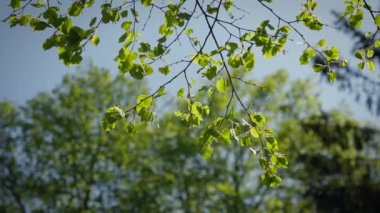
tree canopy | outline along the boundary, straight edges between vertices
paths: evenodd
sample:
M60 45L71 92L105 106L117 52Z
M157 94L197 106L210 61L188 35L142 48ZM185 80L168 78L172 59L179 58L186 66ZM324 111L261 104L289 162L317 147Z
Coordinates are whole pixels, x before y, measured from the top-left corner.
M313 62L313 72L325 72L329 82L335 82L337 75L335 70L347 66L348 60L342 57L339 49L323 38L318 41L309 41L303 30L316 31L332 26L321 21L315 11L318 6L317 0L307 0L299 5L302 9L289 20L279 15L272 7L272 0L259 0L255 1L260 8L269 12L276 21L260 17L260 25L247 28L239 23L244 17L244 13L250 13L252 8L241 8L238 3L232 0L206 1L195 0L161 1L148 0L112 1L96 2L92 0L57 1L47 0L11 0L9 5L12 9L11 14L3 20L12 26L28 26L34 31L49 31L52 35L43 42L43 49L57 48L59 57L65 65L80 64L85 47L91 43L96 47L102 39L98 33L104 25L116 23L124 30L119 39L120 49L115 52L115 60L121 74L127 74L137 82L155 73L160 73L168 79L150 93L141 91L134 100L120 102L106 109L102 123L103 129L107 131L114 129L120 120L127 120L129 124L128 132L132 132L141 127L135 121L155 122L159 117L155 109L156 99L165 95L167 86L180 77L184 77L186 84L176 92L182 107L174 113L185 126L203 127L198 139L202 145L202 153L205 158L209 158L214 150L213 145L217 143L236 141L242 144L254 144L249 147L260 154L259 164L265 172L261 175L264 185L277 186L281 183L281 179L277 174L279 168L287 167L287 159L280 151L274 132L267 124L268 119L262 112L254 110L256 100L248 102L243 97L244 91L248 89L269 89L264 85L259 85L246 79L246 73L254 69L257 54L261 54L266 58L271 58L285 51L287 42L292 41L290 35L296 36L302 40L304 47L303 53L296 60L305 65ZM366 0L348 0L343 2L345 10L340 12L340 17L347 20L348 25L360 30L363 20L370 20L371 31L364 33L369 42L355 50L356 68L374 71L376 67L373 57L380 46L379 34L380 28L380 12L372 6L377 4ZM80 26L76 24L77 18L85 15L89 9L97 10L95 17L88 17L88 26ZM218 95L224 96L224 110L213 112L210 105ZM150 39L144 37L144 30L153 17L160 21L151 35ZM187 46L193 51L181 55L181 46ZM196 74L203 77L200 84L190 77ZM78 117L83 116L90 112L78 113Z

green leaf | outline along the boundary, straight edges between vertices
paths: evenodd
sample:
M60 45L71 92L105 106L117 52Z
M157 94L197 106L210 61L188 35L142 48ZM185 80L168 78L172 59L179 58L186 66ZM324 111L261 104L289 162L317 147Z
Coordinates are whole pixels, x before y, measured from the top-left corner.
M350 25L351 25L355 28L357 28L357 29L361 27L361 23L364 17L363 12L362 10L358 9L356 13L356 14L350 16L348 20Z
M266 122L266 119L263 115L259 114L251 114L250 117L251 121L257 126L262 127L264 126Z
M30 23L31 28L35 31L42 31L46 29L48 27L50 27L50 25L45 22L41 21L35 21L34 23L33 18Z
M32 7L39 8L41 8L45 5L40 3L40 2L35 3L31 4Z
M318 41L317 46L322 47L326 46L327 42L326 39L320 39L322 40Z
M326 65L320 64L314 64L313 67L314 72L320 72L324 70L325 66Z
M289 33L291 29L289 26L282 26L277 30L284 33L285 34L289 34Z
M189 28L188 28L184 31L186 35L189 35L193 34L193 29Z
M161 67L158 68L159 72L165 75L168 75L169 74L171 70L169 65L165 65L167 66Z
M282 154L277 154L276 157L277 158L276 161L277 161L276 163L279 168L287 168L288 164L288 159Z
M330 47L332 48L323 51L326 57L327 61L339 60L340 55L339 54L339 49L334 46Z
M282 181L282 180L279 176L275 175L269 175L268 173L264 173L261 177L263 184L270 187L276 187L280 185L281 185Z
M226 48L229 52L229 54L233 54L236 49L238 48L238 44L234 42L229 42L225 45L226 47Z
M370 71L374 71L376 66L374 61L372 60L368 60L367 63L367 65Z
M357 67L361 70L363 70L365 63L363 62L361 62L357 64Z
M62 33L67 34L68 34L73 26L72 20L70 18L66 17L63 21L61 25L59 26L59 30L63 31L62 32Z
M255 62L255 57L253 53L251 52L245 52L243 55L243 63L244 67L247 71L251 71L253 69Z
M144 78L144 76L149 75L153 73L153 68L148 64L142 63L138 63L140 64L134 64L130 70L129 72L132 77L136 79L140 80Z
M139 47L138 51L141 52L145 53L150 51L151 49L150 44L146 42L140 42L140 49Z
M158 97L162 96L166 94L165 87L160 87L156 95L156 97Z
M164 49L163 45L159 44L154 48L153 52L154 56L158 57L164 54L165 53L165 49Z
M86 4L85 2L85 7L88 8L92 7L93 3L94 5L94 0L87 0Z
M231 144L231 136L230 129L223 129L220 133L220 138L223 142L227 144Z
M209 80L211 80L217 76L217 68L216 66L212 66L208 68L204 74L207 78Z
M99 44L100 40L99 36L97 35L93 35L91 39L91 43L95 46L97 46Z
M134 78L140 80L144 78L144 72L142 66L138 64L133 64L130 70L129 71L130 75Z
M132 23L131 21L126 21L121 24L121 28L126 31L129 31L130 27L131 27Z
M223 2L223 7L226 9L224 10L231 11L231 9L233 5L233 0L227 0Z
M380 14L378 14L375 18L375 23L379 28L380 26Z
M120 13L121 17L125 18L128 17L128 11L126 10L124 11L123 11Z
M269 164L266 158L262 157L260 157L259 160L259 164L262 169L268 169L266 168L270 165Z
M362 50L357 50L355 53L355 57L359 59L363 59L364 57L364 51Z
M310 63L312 58L316 55L316 51L314 49L310 48L306 48L301 56L299 60L300 60L300 64L305 65L305 64L309 64Z
M74 64L78 64L81 62L82 58L81 53L80 51L76 51L71 49L68 49L64 47L59 47L58 50L58 55L60 60L62 60L65 65L69 67L70 66Z
M102 123L103 130L108 131L109 131L115 128L116 124L117 121L125 117L125 114L123 110L117 106L113 106L113 107L108 108L103 118Z
M151 6L153 4L153 0L141 0L143 6L146 7Z
M368 49L367 52L366 56L367 54L367 58L372 58L374 54L374 50L372 49Z
M12 8L13 9L17 9L21 7L21 0L11 0L10 5Z
M278 143L276 139L272 136L267 136L269 137L266 137L267 144L266 144L268 149L270 150L274 150L274 151L278 150Z
M239 68L241 64L242 65L243 64L241 55L232 56L234 55L230 56L228 59L228 63L231 67L235 68Z
M183 98L184 96L185 89L183 88L182 88L178 90L177 93L177 97L179 98Z
M153 101L153 98L151 96L147 95L139 95L136 102L137 103L136 107L136 111L139 113L142 109L148 108L152 105Z
M250 132L251 136L255 138L259 138L260 134L259 133L255 127L252 127L250 130Z
M327 76L328 77L328 81L331 83L335 82L336 80L336 72L329 72Z
M343 59L341 62L341 67L345 68L346 66L347 68L348 60L347 59Z
M374 43L375 48L380 48L380 40L376 40Z
M199 53L194 60L194 64L195 63L202 67L205 67L210 64L210 56L207 54L205 54Z
M241 37L242 42L243 41L249 41L254 38L255 34L256 33L250 32L246 33Z
M211 138L207 138L207 142L206 142L203 144L202 142L202 146L201 153L203 157L203 158L207 160L208 159L211 157L214 150L211 145L212 144L212 140Z
M94 26L97 20L97 17L93 17L95 18L92 18L89 24L90 27Z
M68 9L68 14L71 16L75 16L73 17L79 16L82 11L83 7L84 6L80 3L74 2L74 3L70 5Z
M207 7L207 12L210 14L216 13L218 10L218 8L216 7L214 7L210 4L208 4Z
M323 26L323 25L318 19L315 15L308 10L303 10L299 15L298 13L297 18L296 16L297 21L302 21L306 27L307 27L312 30L321 30Z
M173 33L174 32L172 28L165 23L163 24L159 27L159 32L160 34L165 36L168 37L172 35Z
M138 113L139 117L140 115L141 121L152 121L153 119L153 112L149 110L151 109L146 108L142 108Z
M21 15L18 21L19 25L24 26L26 26L29 22L31 20L31 16L30 14L23 16L22 17Z
M82 40L83 35L84 37L84 33L83 29L80 28L75 26L71 28L68 37L67 35L67 40L70 45L73 46L77 46Z
M226 91L226 82L223 76L222 78L218 79L220 80L217 80L216 84L216 88L218 92L223 93Z

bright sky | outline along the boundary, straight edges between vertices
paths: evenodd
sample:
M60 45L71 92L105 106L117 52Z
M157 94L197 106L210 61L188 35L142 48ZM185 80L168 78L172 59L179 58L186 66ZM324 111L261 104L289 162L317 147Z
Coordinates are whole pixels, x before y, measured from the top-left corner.
M73 72L80 67L67 68L59 61L55 48L45 52L42 48L43 41L49 36L51 32L33 32L28 28L15 27L11 29L8 24L0 22L0 62L1 66L0 73L0 101L11 101L20 105L40 92L50 90L61 81L62 76L66 73ZM314 78L317 83L320 77L313 73L310 66L302 66L298 64L298 59L304 47L299 36L292 33L291 37L300 42L288 42L286 54L272 59L265 59L259 55L260 51L255 51L256 57L256 65L251 77L260 78L279 69L284 68L292 73L290 75L292 79L309 77ZM113 59L121 46L117 41L121 34L120 26L111 24L110 26L103 26L99 32L101 40L99 46L95 48L90 46L86 48L84 66L91 60L96 65L110 69L113 73L117 74L117 66ZM324 84L319 86L325 110L334 107L343 107L352 111L355 118L375 122L380 118L373 118L363 106L353 102L353 98L342 92L338 92L334 86ZM333 29L329 28L320 32L314 33L305 32L306 39L312 43L316 43L320 38L326 38L331 45L335 45L342 50L344 58L349 56L351 38ZM263 18L267 19L276 20L272 15L255 1L241 1L241 7L250 12L240 24L254 29ZM295 15L300 9L299 4L300 0L274 0L273 9L288 20L295 20ZM341 4L341 0L319 0L319 7L316 12L321 18L324 23L333 23L331 9L342 11L336 6ZM153 17L148 25L147 30L142 33L142 38L153 39L148 36L156 32L161 19ZM156 89L165 79L159 74L149 79L149 84L152 89ZM9 1L0 1L0 18L2 19L10 13L10 9L6 5ZM90 13L79 19L77 25L86 23L94 16ZM174 87L179 87L183 82L179 80L174 83ZM346 101L342 102L343 97ZM200 30L206 29L196 28Z

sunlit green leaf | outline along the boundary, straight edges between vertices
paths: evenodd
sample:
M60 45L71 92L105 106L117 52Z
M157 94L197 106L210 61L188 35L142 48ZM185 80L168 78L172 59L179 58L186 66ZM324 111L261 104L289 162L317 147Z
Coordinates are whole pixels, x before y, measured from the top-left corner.
M320 39L322 40L318 41L317 45L320 47L322 47L326 46L327 42L326 39Z
M223 76L222 78L218 79L220 80L217 80L216 84L216 88L218 92L223 93L226 91L226 86L227 88L226 82Z
M113 107L108 108L103 118L102 123L103 128L105 131L109 131L115 128L116 124L117 121L125 117L125 114L123 110L117 106L113 106Z
M99 44L100 40L99 36L98 35L94 35L91 39L91 43L95 46L97 46Z

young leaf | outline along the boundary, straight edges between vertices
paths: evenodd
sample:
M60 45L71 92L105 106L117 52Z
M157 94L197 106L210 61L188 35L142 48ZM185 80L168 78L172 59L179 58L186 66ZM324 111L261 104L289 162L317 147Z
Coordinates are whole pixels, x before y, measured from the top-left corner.
M113 106L113 107L108 108L106 112L102 121L102 124L103 130L108 131L109 131L115 128L116 124L117 121L125 117L125 114L123 110L117 106Z
M226 88L226 83L224 77L220 78L216 83L216 88L218 92L223 93L225 92Z
M204 74L207 78L209 80L211 80L217 76L217 67L215 66L210 66L212 67L208 68Z
M178 90L177 93L177 97L179 98L183 98L185 90L186 89L182 88Z
M375 23L379 28L380 26L380 14L378 14L375 18Z
M325 65L321 64L314 64L313 67L314 72L319 72L323 71L323 70L325 67Z
M94 26L97 20L97 17L93 17L95 18L92 18L89 24L90 27Z
M255 125L261 127L263 127L264 126L266 122L266 118L263 115L259 114L252 114L251 113L250 118Z
M380 40L376 40L374 43L375 48L380 48Z
M311 60L316 54L315 50L311 48L306 48L301 56L299 60L300 60L300 64L305 65L305 64L309 64L311 61Z
M165 87L160 87L157 93L156 97L158 97L162 96L166 94Z
M100 40L99 36L98 35L94 35L91 39L91 43L95 46L97 46L99 44Z
M21 0L11 0L10 5L12 8L13 9L17 9L21 7Z
M151 106L153 102L153 98L147 95L139 95L136 102L137 103L136 107L136 111L139 112L143 109L147 108Z
M361 62L357 64L357 67L361 70L363 70L365 63L363 62Z
M320 47L322 47L326 46L327 42L326 39L320 39L322 40L318 41L317 45Z
M250 132L251 136L255 138L259 138L260 134L259 133L255 127L252 127L250 130Z
M332 83L336 81L336 72L329 72L327 76L330 83Z
M251 71L253 69L255 62L255 58L254 54L249 51L249 52L244 53L243 56L243 63L244 67L247 71Z
M367 63L367 65L370 71L374 71L376 66L375 67L375 62L372 60L368 60Z
M270 187L276 187L280 185L281 185L282 181L282 180L279 176L275 175L271 175L267 172L265 173L264 173L261 177L263 184Z
M169 74L171 70L170 71L170 66L169 65L165 65L167 66L161 67L158 68L159 72L165 75L168 75Z

